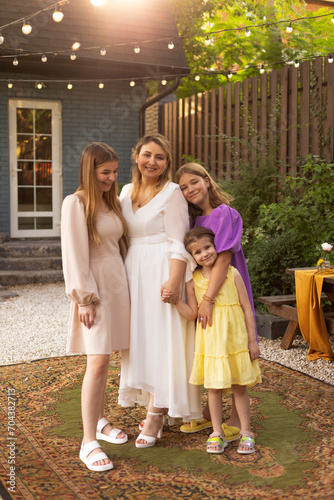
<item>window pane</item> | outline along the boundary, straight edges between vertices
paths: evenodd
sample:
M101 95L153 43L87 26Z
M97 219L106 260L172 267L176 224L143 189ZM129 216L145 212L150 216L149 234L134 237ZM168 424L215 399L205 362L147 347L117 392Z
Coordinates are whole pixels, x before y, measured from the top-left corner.
M23 230L29 230L34 229L34 217L26 217L28 218L19 217L18 220L18 229Z
M35 139L36 157L36 159L47 160L51 160L51 136L39 135L37 135Z
M17 137L17 158L20 159L33 159L33 140L32 136L24 135L22 135Z
M25 162L19 161L17 164L17 168L22 170L22 172L18 172L18 185L22 186L29 185L33 185L34 183L34 179L33 162Z
M34 188L29 188L19 187L18 190L18 211L20 212L29 211L33 211L34 209Z
M35 164L36 178L36 185L44 186L51 185L52 185L52 163L50 162L39 162Z
M19 108L17 110L17 133L32 133L33 131L33 109Z
M37 134L51 134L51 110L46 109L40 110L42 109L36 109L35 112L35 130Z
M36 188L36 211L52 211L52 189L48 188Z
M36 220L36 229L53 229L52 218L53 217L37 217Z

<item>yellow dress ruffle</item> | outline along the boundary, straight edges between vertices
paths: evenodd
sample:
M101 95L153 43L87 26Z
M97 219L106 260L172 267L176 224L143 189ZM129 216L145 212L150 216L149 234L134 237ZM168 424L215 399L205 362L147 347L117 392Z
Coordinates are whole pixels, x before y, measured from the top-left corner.
M209 389L222 389L226 392L232 392L231 385L240 385L250 387L262 381L258 360L251 362L248 347L248 336L243 311L240 304L237 290L234 281L235 268L230 265L227 277L216 297L213 309L213 324L204 330L199 323L197 324L194 360L189 383L196 385L202 385ZM209 280L204 278L200 270L195 270L193 277L197 302L200 304L207 289Z

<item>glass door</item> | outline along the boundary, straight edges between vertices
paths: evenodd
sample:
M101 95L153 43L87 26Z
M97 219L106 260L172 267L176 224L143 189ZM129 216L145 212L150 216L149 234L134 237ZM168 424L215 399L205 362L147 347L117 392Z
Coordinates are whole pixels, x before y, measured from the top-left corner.
M11 201L11 237L37 237L60 236L61 177L61 167L60 160L61 156L60 131L61 122L60 103L43 101L31 101L11 100L9 104L10 116L10 167Z

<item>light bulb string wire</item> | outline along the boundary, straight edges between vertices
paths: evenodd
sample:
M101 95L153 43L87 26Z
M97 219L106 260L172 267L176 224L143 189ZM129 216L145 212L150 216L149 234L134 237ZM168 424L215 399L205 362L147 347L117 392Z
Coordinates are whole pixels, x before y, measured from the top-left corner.
M58 0L58 1L49 6L39 10L39 11L29 14L28 14L23 17L13 21L4 25L0 26L0 32L4 31L7 28L16 24L20 24L26 21L28 21L40 14L44 12L46 12L54 8L59 5L59 6L63 6L71 2L69 1L71 0Z

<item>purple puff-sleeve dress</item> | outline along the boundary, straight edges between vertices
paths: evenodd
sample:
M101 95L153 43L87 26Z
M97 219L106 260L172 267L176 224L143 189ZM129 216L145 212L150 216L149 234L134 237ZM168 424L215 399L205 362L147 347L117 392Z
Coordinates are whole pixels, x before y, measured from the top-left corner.
M228 251L232 252L232 255L230 264L240 272L247 290L251 306L253 310L255 325L256 327L254 304L250 280L246 262L241 245L242 229L243 224L242 219L238 211L225 204L221 204L210 213L212 214L205 216L197 216L196 220L191 222L191 227L204 227L211 230L215 235L215 244L217 253Z

